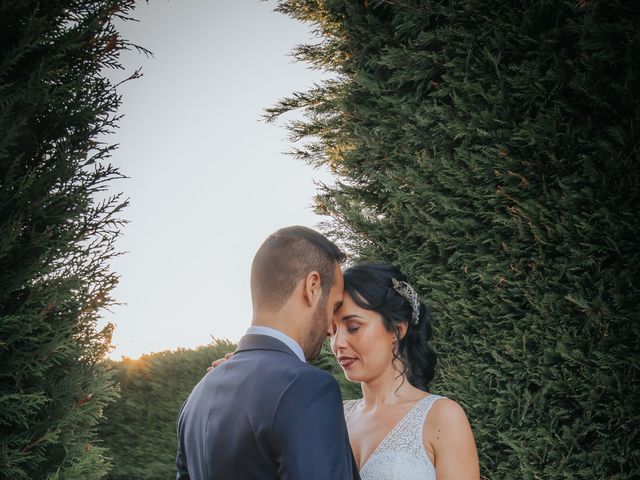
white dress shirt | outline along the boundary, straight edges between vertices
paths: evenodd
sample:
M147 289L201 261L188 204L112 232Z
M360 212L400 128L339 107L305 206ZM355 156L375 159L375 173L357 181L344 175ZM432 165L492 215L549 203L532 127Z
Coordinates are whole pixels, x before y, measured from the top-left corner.
M254 334L270 336L279 340L286 344L300 359L301 361L306 362L305 356L302 347L293 339L282 332L278 330L269 327L261 326L250 326L246 332L246 334Z

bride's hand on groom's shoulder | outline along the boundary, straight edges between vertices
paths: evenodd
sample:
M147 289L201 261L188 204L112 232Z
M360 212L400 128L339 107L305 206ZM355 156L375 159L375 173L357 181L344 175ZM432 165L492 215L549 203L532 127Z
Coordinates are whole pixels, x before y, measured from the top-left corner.
M224 357L213 361L209 367L207 368L207 372L208 372L219 366L229 359L230 357L234 355L234 352L228 352Z

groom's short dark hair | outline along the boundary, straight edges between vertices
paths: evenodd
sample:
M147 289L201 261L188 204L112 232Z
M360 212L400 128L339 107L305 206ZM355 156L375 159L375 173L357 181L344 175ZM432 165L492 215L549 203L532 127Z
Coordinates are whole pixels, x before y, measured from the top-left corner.
M251 274L251 282L252 300L255 306L259 305L275 311L282 307L289 298L299 281L315 269L320 275L323 296L327 295L335 280L335 265L341 263L346 259L346 255L332 242L323 235L309 228L301 226L292 226L280 229L268 237L260 247L253 260Z

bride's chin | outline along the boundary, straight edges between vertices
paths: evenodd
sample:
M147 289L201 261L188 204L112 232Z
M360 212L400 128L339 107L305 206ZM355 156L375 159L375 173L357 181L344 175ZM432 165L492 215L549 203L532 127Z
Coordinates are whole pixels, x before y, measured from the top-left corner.
M347 372L343 370L344 374L345 374L345 378L349 381L353 383L360 383L361 379L356 375L350 374Z

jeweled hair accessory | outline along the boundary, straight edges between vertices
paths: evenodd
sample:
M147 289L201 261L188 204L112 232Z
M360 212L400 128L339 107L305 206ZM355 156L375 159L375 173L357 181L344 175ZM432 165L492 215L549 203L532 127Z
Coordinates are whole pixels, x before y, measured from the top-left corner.
M418 296L414 289L408 283L403 281L399 281L392 277L392 284L394 289L409 302L412 308L412 324L417 325L419 321L419 301Z

